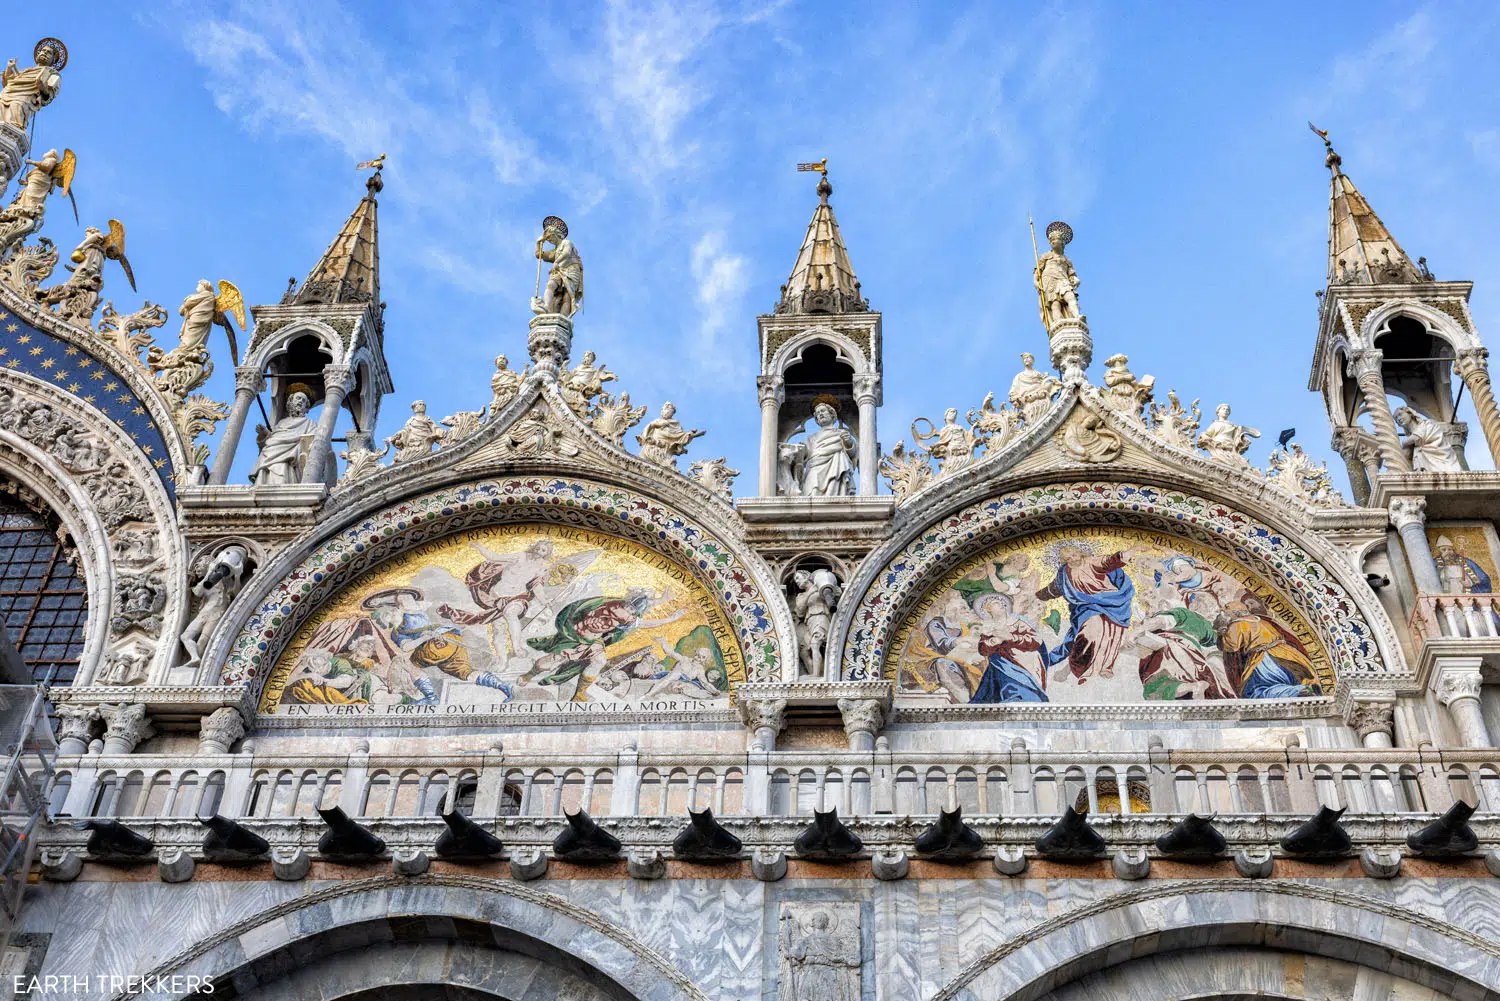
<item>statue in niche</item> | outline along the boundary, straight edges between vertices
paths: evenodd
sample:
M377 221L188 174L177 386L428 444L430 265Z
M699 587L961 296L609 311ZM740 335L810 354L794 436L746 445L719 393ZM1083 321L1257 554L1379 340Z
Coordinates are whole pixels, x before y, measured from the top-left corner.
M68 56L66 47L56 38L44 38L35 45L33 56L36 65L21 70L15 58L10 59L4 71L0 73L0 118L4 123L24 131L28 128L36 112L56 98L60 85L60 72L66 65Z
M677 457L685 454L691 441L705 434L704 430L685 430L680 422L675 419L676 406L669 401L663 404L658 418L648 423L636 439L640 447L640 457L654 463L676 469Z
M547 275L546 285L532 301L532 311L537 314L555 314L570 317L583 308L584 299L583 268L577 248L568 238L568 227L560 217L548 216L543 222L543 234L536 242L535 255L539 262L549 262L552 266ZM545 249L546 243L552 243L552 249Z
M837 497L855 495L854 456L857 443L852 433L839 422L838 400L828 394L816 398L811 417L818 428L802 442L786 441L778 449L778 483L783 494L790 496Z
M1050 410L1053 397L1061 387L1061 381L1049 373L1037 371L1034 367L1035 357L1032 353L1024 352L1020 355L1024 369L1013 378L1009 394L1010 401L1021 414L1026 426L1031 427Z
M783 905L780 919L781 1001L856 1001L860 998L861 946L858 904L808 903Z
M946 477L972 464L976 459L975 453L982 441L972 426L967 428L958 423L958 409L949 407L944 413L944 424L936 427L928 418L920 417L913 421L912 428L915 443L926 450L938 463L938 478ZM930 431L924 434L917 429L920 422L928 423Z
M414 460L430 454L434 445L440 443L449 433L427 414L425 401L417 400L411 406L412 414L398 432L386 439L386 443L397 449L391 462L396 463Z
M1062 320L1083 320L1076 293L1081 282L1071 262L1063 250L1073 239L1073 232L1067 223L1056 220L1047 226L1045 234L1051 249L1037 258L1034 275L1034 284L1040 295L1044 327L1050 332Z
M212 633L241 589L248 555L243 547L231 544L217 555L200 581L192 587L193 594L202 600L200 608L181 635L181 642L189 657L184 666L197 666L201 657L201 645Z
M1427 472L1462 472L1463 467L1453 446L1449 443L1443 427L1435 421L1425 418L1409 407L1403 406L1396 409L1393 416L1396 424L1406 433L1401 445L1411 459L1413 470Z
M287 398L285 414L270 430L262 425L257 427L260 453L250 471L250 480L258 486L295 484L301 481L317 430L317 424L307 416L310 405L309 397L304 392L293 392ZM325 469L333 469L331 458Z
M801 662L800 677L812 679L822 678L825 672L826 646L833 614L841 594L841 585L836 575L825 567L809 571L800 569L794 572L792 580L797 592L793 600L793 610Z
M1244 457L1251 444L1251 440L1260 437L1260 432L1256 429L1236 424L1229 420L1231 409L1229 404L1223 403L1216 408L1214 421L1209 424L1198 437L1197 445L1209 453L1210 457L1230 465L1248 467L1250 462Z
M491 379L490 384L492 391L492 402L490 406L490 418L494 419L505 406L518 395L527 373L511 369L508 364L508 358L502 354L495 359L496 370Z

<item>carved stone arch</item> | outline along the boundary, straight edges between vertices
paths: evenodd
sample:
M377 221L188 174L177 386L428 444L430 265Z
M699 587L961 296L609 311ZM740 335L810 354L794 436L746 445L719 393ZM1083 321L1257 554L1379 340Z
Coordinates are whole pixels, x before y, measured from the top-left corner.
M262 338L256 337L253 349L245 359L245 365L255 365L263 368L273 358L285 353L292 342L302 336L311 335L318 339L335 363L343 364L350 353L345 340L331 325L319 320L303 317L287 322Z
M654 1001L708 1001L708 996L668 957L630 931L557 894L544 892L522 882L465 875L429 875L336 881L270 907L240 921L199 936L193 944L145 973L158 978L198 976L229 984L238 970L293 970L306 965L305 956L327 956L349 942L398 942L442 937L433 930L454 929L452 937L473 943L492 942L496 948L525 951L529 944L538 958L571 957L574 970L584 969L595 983L614 986L615 996Z
M929 1001L956 1001L979 997L1001 1001L1036 1001L1081 978L1151 956L1162 956L1198 949L1214 952L1218 947L1272 949L1353 962L1455 997L1490 997L1500 990L1500 950L1490 938L1373 896L1317 884L1213 879L1148 885L1106 897L1035 924L985 951L930 997ZM1162 997L1234 997L1233 991L1211 990ZM1004 927L1005 915L995 915L994 926Z
M1349 561L1312 533L1291 533L1224 501L1185 488L1150 483L1097 480L1038 484L949 507L939 518L909 522L867 559L847 588L830 636L830 648L840 650L843 678L856 681L880 676L894 633L917 603L943 575L964 560L1006 540L1062 526L1121 525L1180 535L1225 554L1261 575L1305 616L1325 647L1336 675L1399 673L1404 662L1389 618Z
M145 455L121 429L91 407L46 382L19 373L2 372L0 386L0 472L37 494L52 510L78 546L87 590L88 614L84 648L74 686L92 684L112 651L127 649L150 660L143 683L164 684L177 652L175 641L187 613L185 549L175 526L175 513L162 482ZM136 614L115 599L118 588L144 587L146 613ZM72 444L61 444L55 428L72 425ZM129 559L132 549L149 542L151 555ZM22 407L31 408L32 419L6 421ZM92 443L86 456L75 448L83 440Z
M1363 347L1375 347L1377 338L1388 330L1392 320L1404 316L1417 320L1434 336L1448 343L1456 354L1462 349L1483 347L1482 342L1466 323L1427 302L1412 300L1397 299L1381 304L1364 317L1360 325L1359 335Z
M767 374L777 377L784 377L787 369L798 362L807 348L817 344L823 344L834 349L840 361L850 366L856 377L879 375L864 349L849 335L825 325L815 325L793 335L777 348L767 367Z
M217 628L205 654L205 681L217 676L220 684L248 684L257 697L269 671L299 626L342 587L373 566L421 544L471 528L502 523L539 522L580 527L625 538L661 554L692 574L714 597L736 633L750 681L776 681L795 663L795 631L770 569L730 533L716 531L707 521L626 487L561 473L518 468L505 476L454 483L372 509L352 507L338 522L326 524L284 549L247 584Z

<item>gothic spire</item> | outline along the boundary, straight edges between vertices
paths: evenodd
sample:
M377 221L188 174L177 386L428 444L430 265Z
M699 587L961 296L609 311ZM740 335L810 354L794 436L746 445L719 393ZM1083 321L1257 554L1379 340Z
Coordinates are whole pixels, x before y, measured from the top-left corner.
M379 257L376 195L383 189L380 162L370 161L376 170L366 181L367 194L358 204L328 248L289 301L295 304L325 304L379 302Z
M1328 275L1328 284L1405 284L1432 280L1423 259L1420 266L1414 265L1350 178L1341 171L1342 158L1333 148L1326 132L1308 124L1321 137L1326 149L1325 164L1331 172Z
M864 300L829 200L833 189L828 179L825 160L819 163L799 164L799 170L815 170L821 175L816 188L819 199L787 284L783 286L781 298L776 307L776 313L839 313L868 311L868 303Z

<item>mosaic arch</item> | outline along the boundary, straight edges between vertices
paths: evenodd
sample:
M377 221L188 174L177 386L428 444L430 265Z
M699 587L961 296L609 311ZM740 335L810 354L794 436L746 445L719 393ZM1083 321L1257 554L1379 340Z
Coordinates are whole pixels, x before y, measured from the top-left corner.
M1227 556L1191 541L1142 528L1058 528L1011 540L966 560L927 591L896 632L884 669L902 694L936 696L961 705L1017 702L1116 703L1307 697L1333 689L1333 674L1319 640L1304 618L1262 579Z
M644 622L682 612L671 626L634 633L650 640L659 660L685 661L673 685L717 655L703 652L703 631L678 650L681 623L710 627L728 682L779 680L783 637L791 627L765 597L774 587L764 566L749 565L705 525L653 499L617 486L562 477L520 477L478 481L435 491L375 512L316 544L286 552L269 569L267 591L243 593L213 643L228 644L219 683L248 685L263 695L292 644L312 645L313 632L302 628L331 601L360 607L360 615L382 605L427 615L433 625L457 628L465 644L506 644L516 602L503 602L495 587L479 587L482 601L465 582L473 566L485 560L469 541L456 541L451 551L443 540L461 533L502 528L516 530L477 536L472 543L508 560L546 538L553 543L548 562L565 561L571 569L548 569L547 580L569 576L582 582L570 593L544 581L521 613L522 653L541 649L529 641L554 635L558 614L570 603L591 598L625 597L634 578L652 593L641 614L618 638L599 633L606 651L602 672L614 656L634 649L625 639ZM416 660L435 682L455 679L435 664L439 649L430 646ZM379 577L384 563L414 554L395 575L407 575L411 584ZM499 616L484 622L443 619L441 603L464 616ZM599 622L568 621L580 640L590 638ZM421 596L374 595L374 591L403 587L422 591ZM365 580L387 583L352 600ZM438 570L457 577L463 587L440 582ZM490 670L516 694L516 685L501 671ZM542 653L557 654L565 646L557 639ZM670 637L668 657L653 640ZM398 642L388 628L385 639L414 646L415 636ZM419 566L423 547L433 567ZM717 687L715 672L703 666L703 673ZM551 536L553 528L569 529L575 534ZM623 679L613 676L605 684L618 688ZM470 671L479 670L470 649ZM611 613L628 620L626 608ZM504 688L481 686L503 696ZM280 694L274 705L288 705Z
M911 652L902 647L957 582L971 577L977 585L988 551L999 549L1012 558L1026 551L1011 542L1054 529L1060 533L1037 545L1037 574L1052 573L1051 580L1038 580L1038 591L1056 584L1056 568L1046 570L1069 533L1098 550L1130 540L1103 532L1129 530L1149 552L1138 554L1164 564L1170 555L1186 556L1223 579L1226 593L1240 589L1256 597L1249 611L1284 634L1281 639L1308 661L1297 674L1309 674L1325 696L1339 671L1385 673L1379 644L1368 620L1351 595L1324 565L1282 532L1230 506L1185 492L1134 483L1083 482L1028 488L973 503L932 524L891 553L866 579L859 599L845 617L844 675L852 680L889 676ZM1073 622L1066 595L1043 600L1042 618L1057 611L1061 647ZM1150 608L1132 599L1132 629L1148 625L1135 619ZM1179 561L1163 578L1193 573ZM1117 568L1137 587L1137 568ZM1079 606L1080 627L1097 614ZM1115 640L1094 626L1090 640ZM1152 569L1146 583L1159 592ZM996 616L1003 610L997 603L985 611ZM1168 686L1156 685L1152 691L1164 697ZM1078 696L1079 701L1103 702L1099 697ZM978 637L970 640L978 656Z
M683 567L637 543L589 530L549 524L507 524L471 529L419 546L366 572L327 602L300 628L270 674L259 708L269 714L295 706L357 707L442 706L486 707L499 703L598 702L626 708L684 702L727 702L731 688L746 677L735 635L714 597Z

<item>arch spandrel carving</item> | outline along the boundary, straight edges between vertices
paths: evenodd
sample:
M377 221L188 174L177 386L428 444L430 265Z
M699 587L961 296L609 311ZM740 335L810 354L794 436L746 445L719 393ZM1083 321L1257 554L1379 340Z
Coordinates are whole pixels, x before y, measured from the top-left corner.
M558 526L621 540L653 555L663 573L681 572L690 576L733 635L746 679L754 681L781 680L783 666L793 655L790 629L767 568L737 543L699 520L652 498L621 486L551 474L488 479L443 487L352 518L345 526L290 546L242 592L211 644L207 662L221 664L220 682L246 684L259 696L271 669L302 625L339 591L385 561L459 532L504 525ZM726 666L737 658L726 655Z
M911 525L868 561L846 592L859 597L841 608L832 640L841 649L844 678L862 680L880 676L900 629L921 600L948 575L990 548L1043 531L1097 529L1145 531L1204 547L1269 585L1286 606L1309 625L1336 678L1346 674L1377 675L1402 670L1391 627L1372 597L1367 601L1352 591L1354 570L1316 541L1302 541L1226 503L1185 491L1137 482L1085 481L1032 487L975 500L926 525Z

